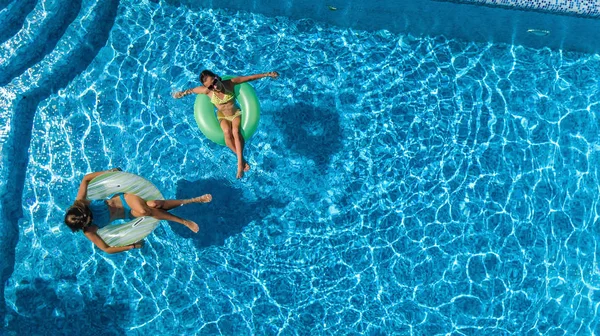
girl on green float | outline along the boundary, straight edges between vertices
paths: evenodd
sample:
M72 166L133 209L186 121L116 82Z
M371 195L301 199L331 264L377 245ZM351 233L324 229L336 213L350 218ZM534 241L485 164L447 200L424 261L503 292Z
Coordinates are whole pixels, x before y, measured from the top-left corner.
M217 109L217 118L224 135L225 143L237 156L237 178L243 177L243 174L251 168L243 157L244 140L240 132L241 112L239 107L235 104L234 87L239 84L267 77L276 78L280 75L274 71L268 73L236 77L224 80L208 69L201 72L199 79L203 86L201 86L173 93L173 97L177 99L193 93L198 94L204 94L208 96Z

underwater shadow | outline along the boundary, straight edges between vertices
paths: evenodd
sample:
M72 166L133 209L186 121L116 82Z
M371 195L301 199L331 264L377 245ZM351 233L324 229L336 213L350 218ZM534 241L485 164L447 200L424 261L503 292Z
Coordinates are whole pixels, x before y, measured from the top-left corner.
M263 198L256 201L249 201L245 200L241 189L232 187L227 180L208 179L206 180L194 181L180 180L177 184L176 199L183 199L190 198L209 193L213 196L212 203L204 204L191 204L179 207L171 211L175 215L196 222L200 228L199 232L195 234L181 224L169 222L173 231L181 237L193 239L196 245L201 248L214 245L222 246L227 238L240 233L246 225L255 220L260 220L269 214L271 209L284 207L286 203L270 198Z
M9 159L4 178L6 182L5 192L0 199L1 221L6 223L0 235L0 243L3 247L0 251L0 256L4 261L0 266L0 319L4 313L4 285L11 275L14 269L14 258L16 246L18 241L19 221L22 217L22 200L28 163L30 159L29 154L34 120L39 103L60 89L66 87L74 78L85 70L92 62L100 50L107 42L118 12L119 0L98 1L94 9L98 14L85 32L86 43L80 43L77 48L68 53L60 61L60 66L53 67L52 71L42 76L38 84L21 95L12 112L14 116L6 143L1 154Z
M125 335L125 330L120 326L126 323L129 317L130 307L127 302L114 302L114 297L107 298L96 294L91 297L84 295L77 298L70 296L59 297L56 292L57 282L52 282L37 277L32 282L22 281L16 292L16 299L15 303L19 310L19 313L9 310L7 319L8 323L6 330L19 335ZM76 277L61 279L60 285L63 286L65 281L72 286L77 286Z
M292 105L286 105L278 112L279 116L273 118L274 123L280 128L287 148L292 151L298 154L314 161L318 166L327 165L330 161L332 156L341 150L342 146L342 137L343 133L340 123L339 113L334 107L326 109L304 103L300 103Z

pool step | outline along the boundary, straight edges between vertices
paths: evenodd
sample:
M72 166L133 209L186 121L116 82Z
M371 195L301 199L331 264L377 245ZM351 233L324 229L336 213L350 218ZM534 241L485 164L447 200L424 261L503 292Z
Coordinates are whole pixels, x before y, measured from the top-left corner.
M33 96L40 95L44 98L65 86L76 76L88 66L101 48L105 45L116 16L119 0L87 0L83 2L82 10L72 24L68 27L63 36L58 42L54 50L11 82L12 86L31 88L22 95Z
M0 117L11 127L3 129L8 132L0 154L0 173L5 183L0 183L0 264L0 320L4 320L4 286L14 269L14 254L18 239L19 222L22 218L22 200L25 177L29 160L28 154L35 113L40 102L66 85L88 67L98 52L106 43L116 17L119 0L84 0L78 16L64 32L53 50L42 59L10 82L6 88L17 95L10 104ZM70 0L64 0L67 4Z
M24 23L26 18L29 14L36 6L38 0L13 0L12 2L4 0L0 0L0 45L1 44L8 40L12 36L18 33ZM4 8L1 7L4 3ZM2 61L1 57L0 61Z
M0 11L1 11L7 7L11 2L15 2L15 0L0 0Z
M26 25L15 35L0 47L0 59L5 60L0 65L0 86L4 86L14 78L22 73L33 65L41 60L44 56L52 51L69 26L77 16L81 9L81 0L44 0L38 4L32 13L28 16Z

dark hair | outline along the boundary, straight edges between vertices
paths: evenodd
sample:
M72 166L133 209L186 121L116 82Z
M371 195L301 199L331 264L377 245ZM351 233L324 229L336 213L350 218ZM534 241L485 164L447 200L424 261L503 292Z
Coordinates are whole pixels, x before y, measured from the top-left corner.
M203 70L200 75L199 78L199 79L202 84L204 83L204 79L206 79L206 77L213 77L218 78L218 76L216 74L209 70Z
M91 211L87 205L83 202L78 200L67 210L64 221L67 226L74 232L85 229L92 221L92 215Z

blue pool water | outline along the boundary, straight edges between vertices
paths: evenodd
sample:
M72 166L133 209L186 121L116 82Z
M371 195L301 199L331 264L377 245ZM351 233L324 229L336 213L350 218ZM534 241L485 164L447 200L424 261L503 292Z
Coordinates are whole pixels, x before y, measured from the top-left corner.
M36 57L0 90L0 102L3 112L0 149L26 159L22 203L13 269L5 284L4 331L10 335L156 335L318 335L322 334L417 335L588 335L600 332L596 308L600 300L600 270L597 263L598 211L599 56L495 44L469 43L442 37L418 37L343 29L314 22L216 10L196 10L149 2L121 1L106 29L85 26L85 14L60 14L83 30L107 35L79 50L66 40L55 41L54 59ZM171 199L213 193L213 203L179 208L175 213L200 223L197 236L178 224L164 223L148 239L144 249L116 255L103 254L81 235L72 234L61 222L84 173L117 166L150 179ZM254 81L263 111L260 128L244 151L252 169L242 181L235 179L235 156L204 138L196 127L192 111L193 98L171 99L171 91L198 85L197 74L204 68L235 75L279 70L281 79ZM31 116L31 144L26 153L18 153L30 134L10 140L8 129ZM63 61L63 72L52 66L71 54L89 56L89 64ZM34 97L40 101L33 113L26 102ZM82 1L82 9L98 7L100 2ZM56 94L49 88L62 80L66 82ZM3 156L4 171L16 161ZM113 13L108 0L103 13ZM18 178L20 169L9 170Z

